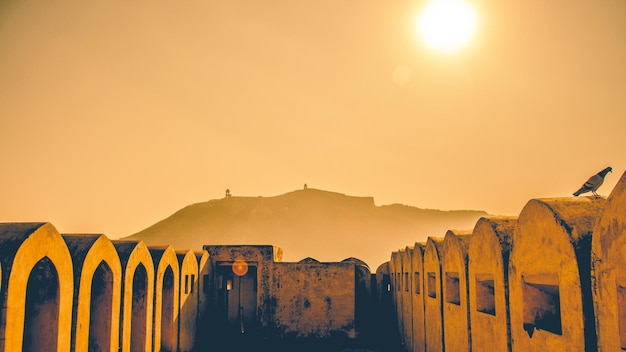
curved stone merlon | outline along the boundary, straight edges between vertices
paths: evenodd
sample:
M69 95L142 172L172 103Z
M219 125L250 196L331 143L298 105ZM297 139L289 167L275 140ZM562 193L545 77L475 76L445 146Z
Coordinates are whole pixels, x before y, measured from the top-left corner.
M179 295L179 286L180 274L178 258L174 249L170 246L149 246L148 249L153 262L153 269L155 274L154 287L153 323L152 325L153 345L155 351L176 351L178 344Z
M426 295L424 298L426 330L425 335L425 350L431 352L444 352L444 341L443 330L444 326L443 317L443 311L441 263L441 258L443 246L443 238L428 237L424 253L424 291Z
M508 302L508 267L511 244L514 229L517 223L517 217L486 217L478 220L474 228L468 254L468 279L469 289L471 338L472 350L501 351L510 351L509 311Z
M64 239L70 251L74 266L74 295L73 314L72 351L87 351L90 346L96 346L103 351L115 351L119 350L120 299L122 270L118 254L112 243L104 234L62 234Z
M198 264L198 288L199 292L198 297L198 305L197 324L199 328L205 323L203 320L207 314L208 306L209 285L211 281L210 278L212 271L211 264L209 258L209 253L205 250L198 250L194 251Z
M595 277L594 303L598 343L601 351L620 351L626 349L626 173L624 173L608 198L605 210L595 226L592 242L592 248L593 270Z
M152 348L152 334L154 287L154 266L151 255L144 241L113 241L121 261L123 274L122 287L122 302L120 327L122 352L139 351L151 352Z
M548 351L581 350L581 346L585 346L586 351L596 350L596 344L593 309L591 298L591 282L590 259L592 232L596 221L604 207L606 200L601 198L586 197L584 198L567 198L537 199L529 201L520 213L517 226L513 235L513 243L509 265L509 273L511 337L516 350L521 351L539 350Z
M49 350L56 347L57 351L69 351L71 343L72 303L74 292L74 279L72 258L65 242L54 226L48 223L9 223L0 225L0 262L2 269L1 305L0 320L0 350L5 351L38 350Z
M411 293L412 311L413 339L412 344L414 352L423 352L425 349L425 328L424 305L424 263L423 259L424 257L425 243L414 243L411 259L411 274L413 283L412 284Z
M176 253L178 260L180 272L179 303L179 333L178 350L182 352L188 352L192 350L194 346L196 334L196 327L198 303L198 264L196 256L192 250L177 250Z
M468 261L468 253L469 243L471 236L471 230L448 230L444 238L442 250L442 275L441 279L443 292L443 299L444 345L446 350L457 351L466 351L470 350L470 344L469 335L470 331L469 320L468 283L467 285Z

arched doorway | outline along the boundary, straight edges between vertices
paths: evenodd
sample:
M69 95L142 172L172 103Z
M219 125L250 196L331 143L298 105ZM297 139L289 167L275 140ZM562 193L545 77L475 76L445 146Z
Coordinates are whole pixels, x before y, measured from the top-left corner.
M222 322L220 324L226 333L233 333L237 335L250 334L254 329L256 322L257 294L257 269L256 265L249 265L247 272L241 276L234 274L232 263L220 263L217 270L218 291L217 295L218 313L218 320Z

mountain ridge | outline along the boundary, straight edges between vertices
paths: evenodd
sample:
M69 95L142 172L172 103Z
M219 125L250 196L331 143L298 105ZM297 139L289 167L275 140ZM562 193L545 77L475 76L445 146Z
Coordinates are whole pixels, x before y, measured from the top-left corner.
M124 239L142 240L149 245L169 244L176 248L200 249L205 244L215 245L270 244L283 248L284 261L297 261L309 257L328 262L339 261L349 257L356 257L368 263L373 271L379 265L388 260L391 252L408 243L425 241L428 236L443 236L448 229L472 228L478 219L489 214L476 210L446 210L424 209L398 203L376 206L373 197L359 197L311 188L306 188L271 197L258 197L234 196L191 204L182 208L166 218Z

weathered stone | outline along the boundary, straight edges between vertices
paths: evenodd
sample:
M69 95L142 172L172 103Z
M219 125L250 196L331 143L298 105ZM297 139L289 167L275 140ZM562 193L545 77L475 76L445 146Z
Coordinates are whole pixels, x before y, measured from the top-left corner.
M139 351L151 352L152 348L152 333L154 286L154 265L149 250L143 241L112 241L119 255L123 274L122 289L121 293L122 297L121 320L120 327L122 352Z
M122 271L119 257L111 241L104 235L90 234L63 234L64 239L70 251L74 265L74 294L73 317L72 351L119 351L120 298Z
M424 304L424 264L423 259L425 244L423 243L415 243L411 257L411 273L409 274L412 278L412 286L411 290L412 300L413 342L412 344L414 352L421 352L425 351L425 327Z
M425 350L431 352L444 352L443 317L443 307L441 275L441 259L443 243L443 238L428 237L424 253L424 268L425 308Z
M446 350L462 352L471 350L470 342L469 305L467 277L468 273L468 255L469 243L472 231L466 231L448 230L444 238L442 254L443 319L444 325L444 343Z
M178 260L174 249L170 246L149 246L148 248L153 261L155 278L154 283L154 297L152 334L154 351L176 351L178 344L179 298L179 291L180 273Z
M593 351L597 347L591 296L590 261L592 229L605 204L605 199L590 197L574 198L535 199L528 202L521 212L513 236L513 245L509 264L510 314L512 346L514 351Z
M510 343L508 293L508 265L510 253L512 235L517 222L517 217L491 217L479 219L473 230L468 255L468 273L470 312L470 318L472 350L477 351L510 351Z
M178 260L180 270L179 303L179 330L178 351L183 352L188 352L192 350L194 346L196 335L197 312L198 302L198 264L197 259L193 251L189 250L178 250L176 253Z
M0 259L3 272L1 293L2 299L0 321L3 325L0 330L0 351L23 351L42 350L69 351L71 342L72 307L74 286L74 275L71 255L63 239L56 229L50 223L9 223L0 225Z
M595 282L593 294L595 307L596 327L598 342L598 351L620 351L626 349L626 173L624 173L608 198L606 207L594 230L592 245L593 270Z

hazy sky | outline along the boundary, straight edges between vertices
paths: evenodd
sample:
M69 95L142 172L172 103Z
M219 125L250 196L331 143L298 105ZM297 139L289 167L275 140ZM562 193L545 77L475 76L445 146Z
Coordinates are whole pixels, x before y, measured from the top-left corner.
M610 165L614 169L599 192L608 195L626 167L626 0L473 0L479 16L478 34L463 51L443 55L424 46L415 32L415 21L425 1L393 0L74 0L2 0L0 8L0 222L49 221L61 232L96 232L115 238L135 233L189 204L223 197L226 187L236 196L274 196L307 186L357 196L373 196L377 205L401 203L424 208L485 210L493 214L517 215L530 198L569 196L591 175Z

